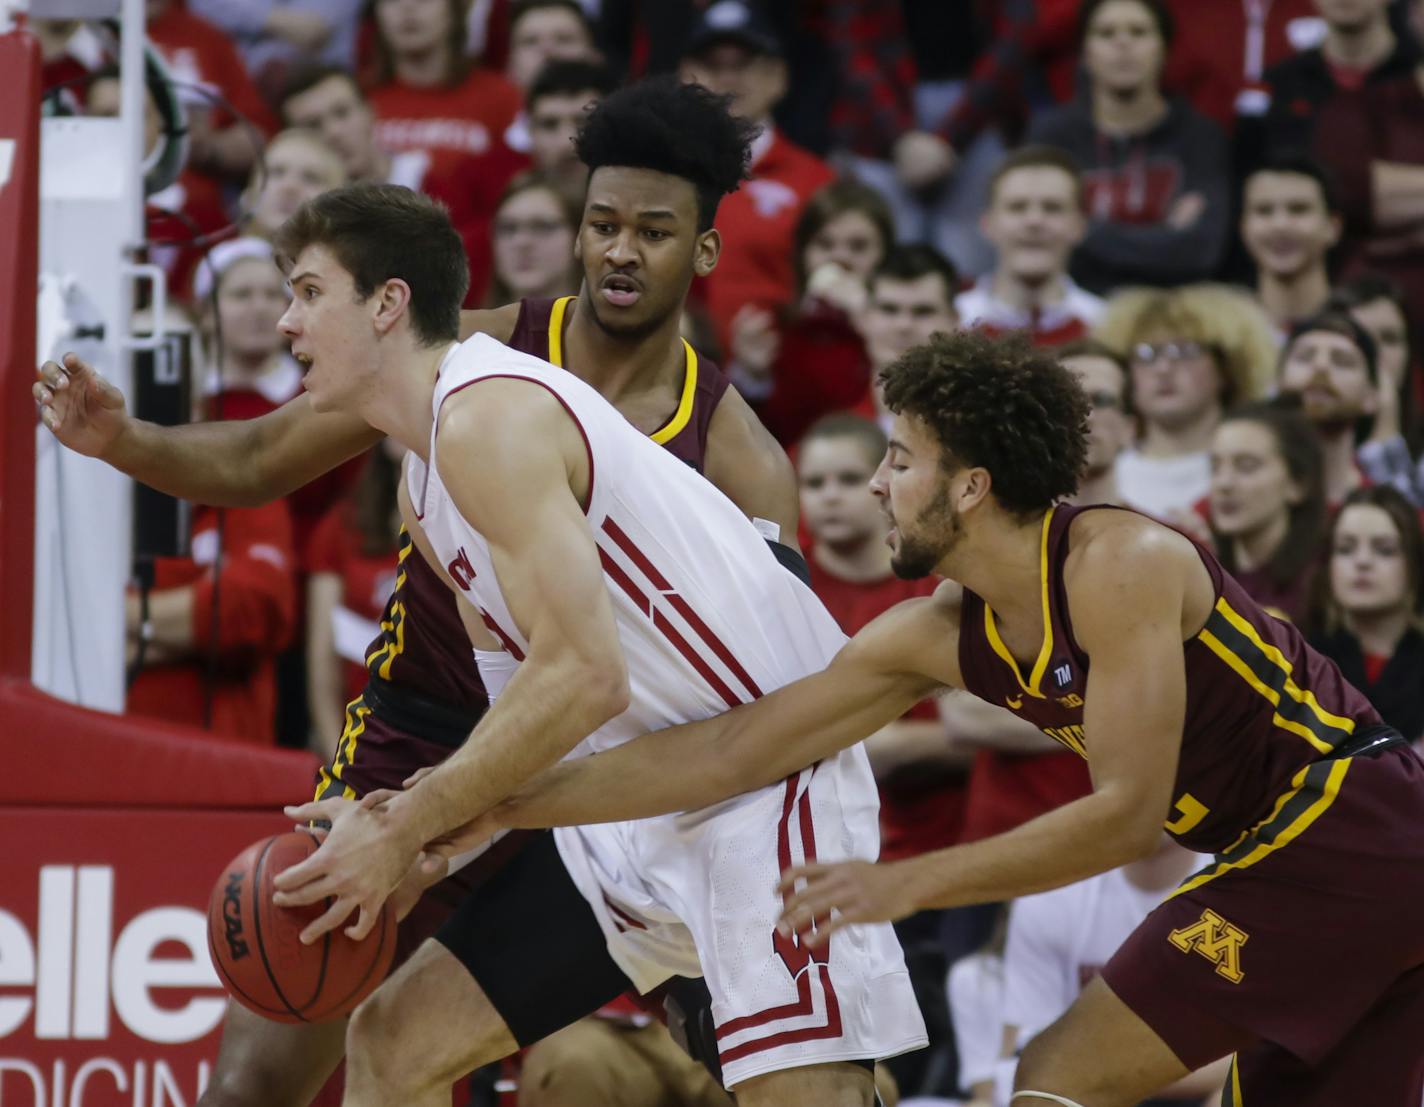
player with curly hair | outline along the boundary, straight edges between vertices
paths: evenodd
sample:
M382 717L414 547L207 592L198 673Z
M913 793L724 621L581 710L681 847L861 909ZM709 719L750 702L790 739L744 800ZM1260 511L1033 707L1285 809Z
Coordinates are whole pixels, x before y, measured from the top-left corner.
M1416 1104L1424 1087L1424 837L1424 762L1293 626L1265 614L1207 551L1179 533L1127 509L1063 506L1085 463L1087 403L1066 369L1022 341L939 335L883 372L886 400L896 417L888 453L871 486L886 505L896 572L949 577L933 597L904 602L861 631L825 670L710 720L659 732L581 762L556 767L465 832L476 838L492 825L533 826L640 817L698 807L803 769L871 734L930 693L956 686L1010 709L1089 761L1093 792L1000 836L885 865L864 861L796 866L784 873L782 932L816 946L855 924L1036 893L1106 871L1154 851L1164 829L1188 849L1216 855L1141 924L1069 1011L1023 1051L1014 1103L1126 1107L1219 1057L1235 1054L1224 1102L1312 1107L1343 1103Z

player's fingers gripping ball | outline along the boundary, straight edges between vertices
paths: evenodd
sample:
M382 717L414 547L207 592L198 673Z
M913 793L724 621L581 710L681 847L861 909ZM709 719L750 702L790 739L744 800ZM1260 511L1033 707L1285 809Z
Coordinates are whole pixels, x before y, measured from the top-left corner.
M301 907L277 907L272 901L274 876L315 852L319 842L309 833L295 830L253 843L225 867L214 888L209 905L209 943L212 960L228 992L243 1006L269 1019L282 1022L323 1022L348 1014L381 983L389 971L396 948L396 915L388 903L367 938L356 942L338 928L308 946L299 941L302 930L329 908L329 901Z

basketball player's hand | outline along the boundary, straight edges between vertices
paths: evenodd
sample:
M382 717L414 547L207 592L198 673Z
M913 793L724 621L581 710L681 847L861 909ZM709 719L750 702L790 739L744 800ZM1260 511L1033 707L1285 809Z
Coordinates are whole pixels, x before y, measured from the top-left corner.
M894 921L914 912L916 905L906 892L906 883L894 864L875 864L864 861L851 861L833 864L809 864L785 870L778 887L783 899L783 912L777 928L783 936L798 935L801 941L813 948L824 945L835 930L859 923Z
M90 365L72 353L66 353L61 364L47 360L39 368L32 392L38 406L40 419L63 445L81 454L102 458L125 429L128 419L123 394L98 374Z
M379 920L383 904L415 864L422 843L410 840L384 808L354 804L333 821L332 829L316 852L275 877L273 902L281 907L304 906L330 899L330 907L302 931L301 940L308 945L358 913L356 922L344 928L346 935L357 941L365 937ZM318 804L287 809L294 818Z

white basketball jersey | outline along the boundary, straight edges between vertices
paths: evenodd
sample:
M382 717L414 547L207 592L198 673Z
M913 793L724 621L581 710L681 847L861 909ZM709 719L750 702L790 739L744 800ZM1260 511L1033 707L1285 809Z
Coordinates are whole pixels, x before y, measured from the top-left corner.
M433 398L434 421L428 467L412 457L407 468L411 496L424 531L446 570L516 661L524 658L529 644L503 598L484 538L457 512L435 460L441 407L452 394L491 378L524 379L554 394L578 426L588 448L591 485L586 516L601 559L631 682L631 707L587 738L577 753L598 751L662 727L714 715L826 666L846 639L813 592L782 567L749 519L711 483L634 428L605 398L571 374L481 334L451 349L443 361ZM479 402L477 389L466 402Z

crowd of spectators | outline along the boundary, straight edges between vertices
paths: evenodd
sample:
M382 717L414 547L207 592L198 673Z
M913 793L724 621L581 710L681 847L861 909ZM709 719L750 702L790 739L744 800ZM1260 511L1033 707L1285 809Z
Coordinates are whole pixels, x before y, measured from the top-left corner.
M441 199L467 242L473 307L575 294L584 173L570 141L586 108L623 82L668 69L726 96L734 113L761 126L746 180L717 214L724 250L715 272L694 286L684 332L730 379L796 461L801 485L801 538L815 589L847 633L938 583L896 580L869 482L891 423L874 383L878 371L938 330L1022 331L1059 352L1092 401L1090 457L1078 502L1120 504L1162 519L1206 546L1271 613L1298 624L1408 739L1424 741L1424 372L1424 0L781 0L304 0L148 0L149 36L171 71L187 114L188 160L172 185L148 199L151 252L189 312L201 352L194 419L250 419L296 396L301 375L274 328L289 295L271 261L271 235L304 200L350 181L396 182ZM130 609L131 710L194 722L225 738L333 749L406 546L396 541L397 452L384 447L267 507L195 512L190 556L165 560ZM1199 860L1166 843L1160 854L1116 873L1012 905L916 916L899 927L934 1040L930 1050L891 1065L903 1094L1003 1103L1017 1049L1062 1010L1135 922ZM1001 708L953 693L871 737L868 748L883 792L884 856L898 857L1004 831L1089 789L1083 762ZM75 23L40 24L53 109L116 114L119 87L105 43ZM1214 1069L1186 1081L1163 1102L1200 1102L1222 1079Z

